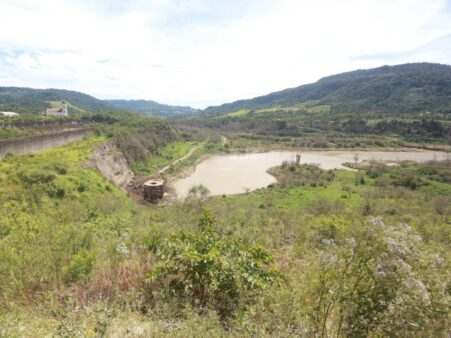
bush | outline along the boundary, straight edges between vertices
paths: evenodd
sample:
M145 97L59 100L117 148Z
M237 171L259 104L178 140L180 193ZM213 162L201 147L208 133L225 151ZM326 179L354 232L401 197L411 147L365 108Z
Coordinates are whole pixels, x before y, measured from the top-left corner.
M82 250L74 255L71 260L68 266L64 269L63 274L63 279L64 283L69 284L79 281L85 280L89 277L95 258L94 254L86 250Z
M150 273L150 280L166 284L165 293L169 296L174 296L180 300L189 299L192 305L202 311L207 308L215 309L222 319L232 316L237 308L242 305L245 299L252 299L256 291L264 289L271 285L280 281L280 273L264 268L273 262L269 253L260 246L251 247L238 240L220 236L214 231L215 217L209 210L204 210L198 224L200 232L192 233L178 232L163 240L157 238L150 243L150 249L159 257L160 262Z
M35 184L45 184L49 183L55 179L56 177L53 173L47 172L41 170L35 169L31 169L29 170L25 170L18 173L18 175L20 179L26 187L30 187Z
M437 283L440 275L423 270L429 265L440 266L441 262L440 255L423 251L422 241L413 228L406 224L391 226L385 225L381 218L368 217L368 221L353 232L354 237L344 239L339 246L333 241L325 241L319 254L319 267L314 295L318 300L315 310L316 332L318 336L374 337L385 336L395 337L432 336L441 331L447 319L445 308L447 300L443 300L446 284Z
M436 211L439 215L448 215L451 210L450 206L451 204L451 197L447 196L440 196L434 199L434 207Z

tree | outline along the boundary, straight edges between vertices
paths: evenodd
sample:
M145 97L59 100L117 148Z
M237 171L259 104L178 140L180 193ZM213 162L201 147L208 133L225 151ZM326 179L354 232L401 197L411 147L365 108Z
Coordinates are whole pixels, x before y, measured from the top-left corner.
M252 299L258 291L280 282L280 276L278 272L267 268L273 261L271 255L260 246L248 246L241 241L226 237L222 237L215 232L214 226L216 221L215 217L210 210L204 209L198 224L199 232L195 233L178 232L165 239L157 238L150 243L150 248L160 261L150 273L150 279L155 282L159 282L167 296L173 296L182 301L187 299L202 312L206 308L214 309L224 319L230 317L240 305L244 305L244 300Z
M207 197L209 193L209 189L202 184L199 185L195 186L194 186L190 188L189 192L189 196L193 198L198 199L201 201L204 201Z

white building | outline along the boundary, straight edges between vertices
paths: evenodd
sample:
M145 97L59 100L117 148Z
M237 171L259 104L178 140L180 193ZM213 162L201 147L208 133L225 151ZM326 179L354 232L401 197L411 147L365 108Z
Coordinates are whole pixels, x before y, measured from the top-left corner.
M64 117L68 116L68 106L66 101L62 100L61 102L62 106L62 108L47 108L45 112L43 112L43 115L46 116L51 116Z

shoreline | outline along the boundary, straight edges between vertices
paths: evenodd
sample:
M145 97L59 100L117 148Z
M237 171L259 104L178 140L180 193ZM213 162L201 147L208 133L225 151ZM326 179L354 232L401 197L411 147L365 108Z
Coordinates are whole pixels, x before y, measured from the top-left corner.
M430 150L422 148L371 148L357 149L353 148L349 149L326 149L304 148L292 148L264 149L261 148L257 149L247 149L244 151L218 152L206 154L200 157L193 163L183 168L178 172L172 175L168 175L166 178L168 192L170 196L170 200L179 200L173 184L176 181L188 177L194 173L197 166L202 162L214 156L236 156L254 154L259 154L275 152L292 153L300 152L301 153L314 153L326 152L332 155L337 155L345 153L355 153L380 152L380 153L387 152L393 152L406 153L410 152L415 153L438 153L444 155L449 154L448 152L435 150ZM357 169L351 167L346 161L341 164L343 166L342 170L353 171ZM406 160L395 161L397 160L388 159L384 162L402 162ZM368 162L369 160L362 159L360 162Z

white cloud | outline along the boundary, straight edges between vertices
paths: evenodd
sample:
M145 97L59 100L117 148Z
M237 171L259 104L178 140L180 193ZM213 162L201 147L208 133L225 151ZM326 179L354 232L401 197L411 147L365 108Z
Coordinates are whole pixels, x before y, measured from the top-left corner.
M322 76L357 68L375 67L385 63L394 64L399 62L420 61L451 63L449 39L445 39L446 44L428 43L436 39L451 33L451 17L445 0L381 0L321 0L239 1L217 2L209 0L182 1L178 0L88 1L51 0L41 1L0 0L0 84L37 87L57 87L78 90L103 98L145 98L173 104L188 104L198 107L254 96L316 80ZM427 46L419 52L419 46Z

